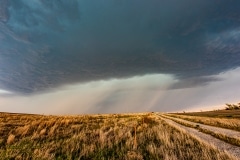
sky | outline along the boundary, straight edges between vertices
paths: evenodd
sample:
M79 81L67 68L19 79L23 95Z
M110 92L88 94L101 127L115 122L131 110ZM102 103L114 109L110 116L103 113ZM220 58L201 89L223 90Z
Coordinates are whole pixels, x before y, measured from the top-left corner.
M142 112L149 111L172 112L208 110L223 107L225 103L238 103L240 94L240 34L240 2L236 0L214 0L210 1L204 0L167 0L120 0L93 0L89 1L79 0L74 1L54 0L50 1L44 0L0 0L0 112L12 112L46 114L77 114L100 113Z

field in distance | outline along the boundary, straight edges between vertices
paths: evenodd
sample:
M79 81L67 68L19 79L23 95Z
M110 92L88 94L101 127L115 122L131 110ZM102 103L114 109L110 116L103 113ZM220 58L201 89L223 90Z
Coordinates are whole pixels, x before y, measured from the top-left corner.
M219 118L236 118L240 119L240 109L238 110L219 110L209 111L197 112L193 112L177 113L173 113L175 114L194 116L212 117Z
M96 115L68 116L54 116L38 115L22 114L0 113L0 159L120 159L125 160L140 159L174 159L179 160L219 159L234 159L229 154L203 142L179 128L175 127L168 123L157 113L116 114Z

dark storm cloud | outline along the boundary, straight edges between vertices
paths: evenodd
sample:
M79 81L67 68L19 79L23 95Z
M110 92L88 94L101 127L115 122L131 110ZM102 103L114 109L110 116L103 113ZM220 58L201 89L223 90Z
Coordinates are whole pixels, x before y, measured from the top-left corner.
M194 1L190 0L157 0L143 1L145 0L130 1L126 0L120 1L111 0L107 1L64 1L57 0L53 1L41 0L32 1L24 0L0 0L0 21L0 88L11 91L26 94L54 88L65 84L113 78L120 78L153 73L165 73L174 74L178 79L187 80L178 86L182 87L193 77L209 76L236 67L240 66L240 2L235 0L215 0L211 1L203 0ZM197 84L204 84L206 78Z
M191 77L193 78L188 78L180 80L180 81L175 83L168 88L171 89L176 89L191 88L200 86L204 86L209 84L211 82L221 81L221 79L214 77Z

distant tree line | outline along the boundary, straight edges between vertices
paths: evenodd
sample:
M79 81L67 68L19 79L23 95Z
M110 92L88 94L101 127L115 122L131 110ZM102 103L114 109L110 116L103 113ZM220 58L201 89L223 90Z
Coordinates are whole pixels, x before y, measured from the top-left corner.
M226 103L226 108L224 109L229 110L240 110L240 103L236 104L232 104Z

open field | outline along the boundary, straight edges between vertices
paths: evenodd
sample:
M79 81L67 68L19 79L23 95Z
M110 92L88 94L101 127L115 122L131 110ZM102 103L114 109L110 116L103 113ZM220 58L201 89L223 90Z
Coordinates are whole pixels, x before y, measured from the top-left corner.
M211 146L192 136L184 131L169 124L154 113L128 114L96 115L74 116L50 116L36 115L16 114L0 113L0 157L3 159L87 159L120 159L124 160L137 159L174 159L179 160L184 159L193 159L197 160L202 159L223 159L221 160L234 159L230 155Z
M223 118L235 118L240 119L240 110L214 110L216 111L212 111L196 112L180 113L173 113L171 114L184 115L195 116L208 117Z

